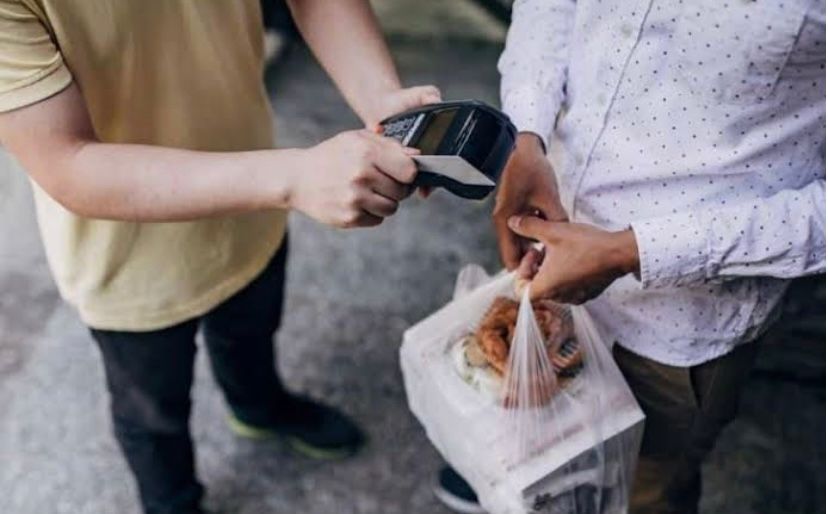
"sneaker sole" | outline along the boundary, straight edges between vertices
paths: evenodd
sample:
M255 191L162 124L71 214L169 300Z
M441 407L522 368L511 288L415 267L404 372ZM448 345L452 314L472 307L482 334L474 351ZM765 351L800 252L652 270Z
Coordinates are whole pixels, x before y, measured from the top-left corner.
M356 453L361 445L357 447L325 448L312 445L294 436L284 436L272 430L259 428L246 424L242 422L233 416L229 416L227 420L228 426L235 435L242 438L258 441L266 441L273 440L284 437L291 449L300 455L317 460L338 460L346 458Z
M296 437L289 436L285 438L294 451L306 457L317 460L326 460L331 461L344 459L353 455L359 450L359 447L323 448L311 445Z
M227 423L231 431L237 436L248 439L255 440L271 440L280 437L277 433L271 430L255 427L242 422L233 416L228 416Z
M451 510L463 514L486 514L486 511L478 504L464 500L450 493L438 486L433 486L433 492L436 498L443 504Z

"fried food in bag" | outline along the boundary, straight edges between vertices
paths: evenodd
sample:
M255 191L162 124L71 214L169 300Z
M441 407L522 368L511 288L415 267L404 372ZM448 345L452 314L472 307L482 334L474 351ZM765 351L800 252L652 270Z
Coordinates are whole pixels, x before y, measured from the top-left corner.
M410 408L425 427L427 435L445 459L471 484L487 511L493 514L625 514L629 490L643 426L643 415L611 356L608 346L584 308L562 305L546 301L530 302L527 294L516 295L514 275L504 273L490 279L477 268L463 270L458 279L455 300L405 332L401 361Z
M492 393L496 391L506 408L520 407L519 389L515 374L511 374L513 387L509 387L508 366L517 322L520 303L511 298L502 296L495 299L476 331L461 342L462 359L457 362L458 370L467 380ZM547 403L559 387L563 387L576 376L582 364L582 355L574 335L574 327L568 310L550 300L537 300L532 303L534 315L537 321L545 348L537 351L544 351L551 368L534 365L534 371L527 369L528 376L521 377L521 380L529 380L533 384L523 402L538 406Z
M514 337L520 303L510 298L498 297L493 303L476 333L476 338L489 364L501 375L505 373L510 350ZM580 352L570 355L558 355L558 351L566 341L571 341L570 347L576 346L574 339L574 330L571 317L566 309L549 300L540 299L532 302L533 311L543 338L550 361L556 362L561 369L572 366L580 356Z

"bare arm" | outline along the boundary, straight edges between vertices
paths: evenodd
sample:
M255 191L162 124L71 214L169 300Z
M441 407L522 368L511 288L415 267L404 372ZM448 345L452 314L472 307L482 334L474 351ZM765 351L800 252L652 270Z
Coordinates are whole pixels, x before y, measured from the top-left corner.
M413 163L401 147L390 140L360 131L345 133L310 149L270 150L243 152L202 152L155 146L102 143L95 137L82 96L73 84L57 95L35 104L0 115L0 141L21 163L33 179L51 196L69 210L86 217L141 221L176 221L271 208L296 208L321 221L339 226L375 225L396 209L396 204L407 192L403 182L411 182L415 171Z
M211 153L142 145L100 143L95 139L82 96L73 84L62 92L37 104L0 115L0 141L14 154L36 182L49 194L68 209L80 215L91 217L148 221L173 221L264 208L287 207L290 173L297 165L295 151L264 151L229 153Z
M299 29L323 67L331 77L349 104L368 127L372 127L385 117L422 104L440 101L440 92L434 86L422 86L402 90L395 67L368 0L287 0Z

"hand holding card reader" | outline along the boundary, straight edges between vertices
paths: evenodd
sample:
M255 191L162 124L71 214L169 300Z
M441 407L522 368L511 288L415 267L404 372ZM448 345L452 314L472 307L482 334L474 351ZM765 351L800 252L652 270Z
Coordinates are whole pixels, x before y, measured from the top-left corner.
M396 139L406 146L419 149L421 154L413 157L419 168L414 182L414 186L443 187L459 197L471 199L482 199L494 190L504 167L515 145L516 129L505 114L479 101L466 101L446 102L428 105L387 118L381 122L384 135Z

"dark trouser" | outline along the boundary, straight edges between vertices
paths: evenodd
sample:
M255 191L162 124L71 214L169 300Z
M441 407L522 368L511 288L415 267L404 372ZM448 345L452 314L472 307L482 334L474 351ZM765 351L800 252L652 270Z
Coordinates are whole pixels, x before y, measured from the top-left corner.
M291 14L285 0L261 0L262 17L265 28L272 29L283 32L292 36L296 35L296 28Z
M195 477L193 446L188 424L191 405L190 396L196 347L194 341L198 327L202 327L214 375L234 413L242 420L254 424L266 424L273 416L279 397L285 393L275 370L275 358L272 338L281 321L287 241L261 274L245 288L203 316L165 329L148 332L91 331L101 350L111 399L111 410L115 436L136 479L142 504L147 514L189 514L197 512L203 489Z
M712 449L720 432L736 415L740 393L755 359L758 343L746 343L728 354L697 366L677 367L664 365L635 354L617 345L613 349L614 357L646 416L644 435L630 503L630 514L696 514L701 493L701 465L704 458Z

